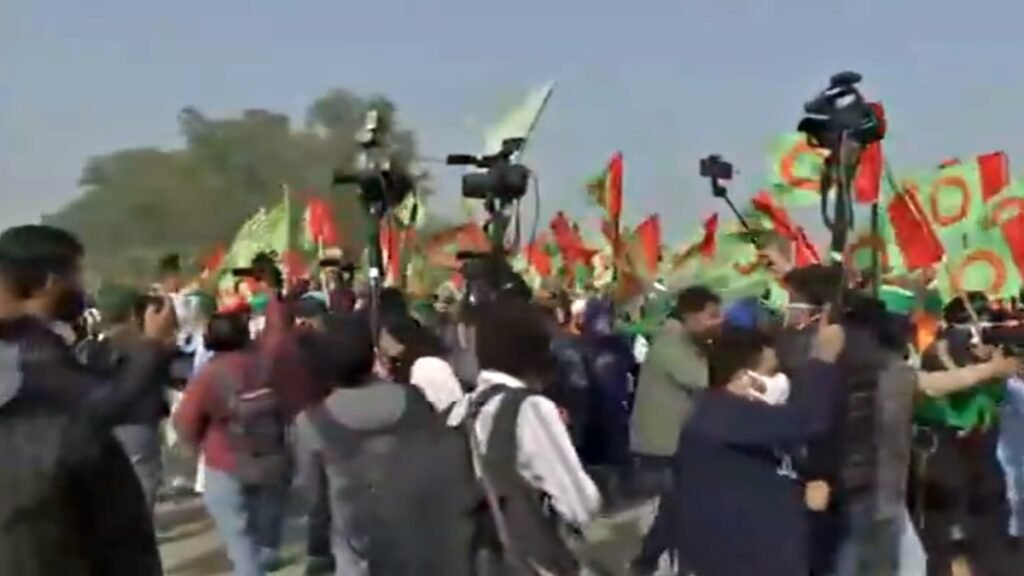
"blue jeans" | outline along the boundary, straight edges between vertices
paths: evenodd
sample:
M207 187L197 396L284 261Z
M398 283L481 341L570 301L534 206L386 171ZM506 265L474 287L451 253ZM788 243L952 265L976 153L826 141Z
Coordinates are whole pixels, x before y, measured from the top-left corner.
M1010 379L1007 389L1010 401L1004 409L1000 423L1000 435L997 454L1004 471L1006 480L1007 499L1010 510L1009 533L1016 537L1024 536L1024 383L1016 379Z
M130 460L141 486L151 513L155 504L163 473L161 443L159 428L156 424L149 425L143 424L131 424L115 427L113 432Z
M924 548L910 520L909 512L904 512L903 516L894 522L881 525L873 522L872 513L874 508L870 499L861 497L853 501L848 509L847 516L848 520L847 531L838 551L834 576L858 576L862 574L891 574L895 576L925 576L927 569ZM873 534L874 530L883 530L882 534Z
M206 486L203 496L204 504L212 517L225 546L227 554L233 565L235 576L265 576L265 571L260 562L270 552L275 552L280 544L288 486L244 486L228 473L213 469L206 469Z

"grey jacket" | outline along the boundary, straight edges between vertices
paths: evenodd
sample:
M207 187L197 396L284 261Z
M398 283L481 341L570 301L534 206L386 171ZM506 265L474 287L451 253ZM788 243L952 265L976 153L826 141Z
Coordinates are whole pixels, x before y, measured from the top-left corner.
M706 360L693 341L686 333L679 321L670 318L655 337L640 370L630 427L630 444L632 452L640 455L665 457L674 455L678 442L680 431L692 412L694 395L708 386L708 369Z

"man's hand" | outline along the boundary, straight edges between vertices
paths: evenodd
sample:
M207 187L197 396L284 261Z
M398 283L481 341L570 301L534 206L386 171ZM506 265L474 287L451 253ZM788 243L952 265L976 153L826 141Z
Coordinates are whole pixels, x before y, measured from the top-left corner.
M175 311L172 301L168 298L164 298L158 302L149 303L143 317L143 334L145 338L166 344L173 343L177 329L177 320Z
M828 363L834 363L845 346L845 332L842 326L838 324L830 324L830 307L826 306L819 319L817 333L812 344L811 356Z
M819 512L824 511L828 506L830 499L830 487L827 482L820 480L815 480L807 483L805 487L805 504L808 509L812 511Z
M1005 356L1001 349L997 349L988 363L993 369L995 377L1010 377L1019 373L1021 369L1021 363L1019 359L1013 356Z

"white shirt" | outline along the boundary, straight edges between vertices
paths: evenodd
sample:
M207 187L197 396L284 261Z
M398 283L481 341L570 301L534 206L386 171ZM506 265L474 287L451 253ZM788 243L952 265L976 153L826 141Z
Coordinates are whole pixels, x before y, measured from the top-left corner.
M464 395L461 384L449 363L440 358L427 356L417 359L413 364L410 371L410 383L420 389L438 412L442 412L450 406L460 400Z
M598 489L582 466L556 404L545 396L532 395L523 402L517 420L517 468L522 477L533 487L548 495L555 510L569 523L581 528L589 523L601 508L601 498ZM469 403L476 394L494 384L517 388L526 387L520 380L503 373L485 370L479 373L476 390L454 405L448 421L449 426L459 426L465 417ZM482 407L475 423L475 429L481 448L485 450L496 413L502 399L501 395L491 399Z

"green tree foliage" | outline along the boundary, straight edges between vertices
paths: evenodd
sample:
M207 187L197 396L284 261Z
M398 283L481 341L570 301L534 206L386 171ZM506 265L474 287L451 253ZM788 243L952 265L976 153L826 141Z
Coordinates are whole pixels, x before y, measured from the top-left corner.
M330 188L333 171L354 165L360 149L353 139L370 108L378 110L381 124L391 129L391 142L395 149L393 165L405 170L416 154L414 133L399 127L394 103L381 96L362 98L340 88L326 93L309 106L303 128L293 128L287 115L267 110L246 110L239 117L211 118L189 106L177 115L185 147L173 150L146 148L122 150L89 159L79 181L84 194L44 220L76 232L88 247L90 270L105 278L116 277L136 281L151 278L159 255L172 251L196 260L219 244L228 244L241 223L261 206L270 207L281 199L282 183L292 190L296 209L302 209L304 195L312 193L327 199L332 205L345 250L359 251L365 241L365 220L353 187Z

